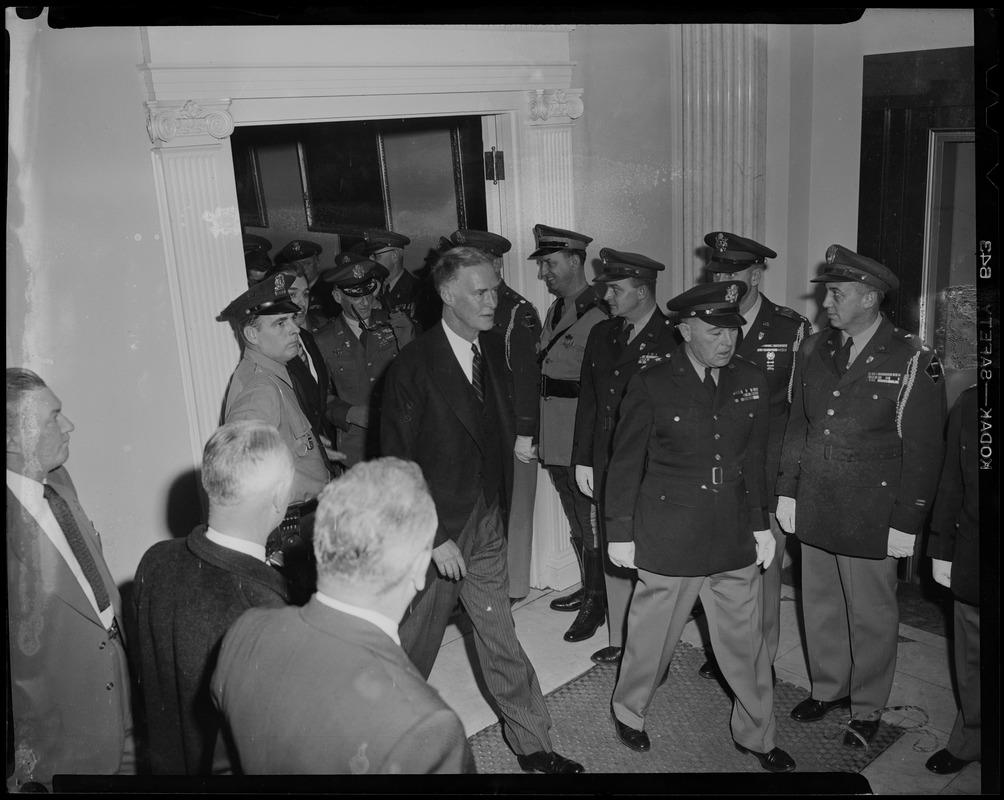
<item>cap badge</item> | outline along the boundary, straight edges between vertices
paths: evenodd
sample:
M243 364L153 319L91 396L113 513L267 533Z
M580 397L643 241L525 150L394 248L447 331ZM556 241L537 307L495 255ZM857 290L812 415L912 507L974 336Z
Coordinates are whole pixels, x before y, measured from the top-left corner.
M366 275L366 271L364 267L360 264L356 264L352 270L352 276L357 279L361 279Z
M728 239L726 235L722 233L718 233L716 237L716 249L720 252L725 252L728 248Z
M466 244L466 238L464 234L458 231L455 235L455 239L458 244Z
M837 245L831 245L826 252L826 262L830 264L834 263L837 253Z
M726 298L725 298L728 303L734 303L738 300L739 292L737 284L731 284L728 289L726 293Z
M274 282L274 292L277 294L282 294L285 290L285 276L281 274L276 276Z

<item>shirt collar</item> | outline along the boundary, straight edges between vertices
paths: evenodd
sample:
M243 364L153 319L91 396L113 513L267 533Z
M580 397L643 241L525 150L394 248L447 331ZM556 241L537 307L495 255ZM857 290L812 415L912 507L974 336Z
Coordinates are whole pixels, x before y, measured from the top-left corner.
M396 644L401 645L398 630L398 624L379 612L340 601L317 590L314 596L320 602L329 607L347 614L369 621L387 634Z
M763 302L763 297L759 293L754 303L747 311L742 313L743 318L746 320L746 325L742 326L743 335L745 336L754 323L758 315Z
M206 538L210 541L218 545L227 549L243 553L252 557L263 563L266 563L266 550L264 546L259 544L235 537L224 534L210 527L207 527L206 534Z
M23 505L30 510L37 507L43 502L44 494L43 483L13 471L7 468L7 486Z
M854 342L853 346L855 353L861 353L864 348L874 335L882 321L882 314L880 313L869 327L857 335L853 337ZM847 335L841 330L840 339L841 345L846 342Z

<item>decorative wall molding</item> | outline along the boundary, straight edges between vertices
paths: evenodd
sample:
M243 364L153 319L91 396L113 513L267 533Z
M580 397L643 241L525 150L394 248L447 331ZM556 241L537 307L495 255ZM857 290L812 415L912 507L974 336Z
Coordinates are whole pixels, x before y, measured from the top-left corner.
M146 102L147 112L147 131L152 143L169 142L178 137L204 136L208 135L216 139L222 139L230 136L234 129L234 121L229 111L231 99L224 99L215 101L199 101L189 100L182 105L170 104L154 101Z
M557 89L553 90L537 89L529 92L528 111L530 124L552 124L569 123L582 115L584 108L581 98L582 89L572 90Z

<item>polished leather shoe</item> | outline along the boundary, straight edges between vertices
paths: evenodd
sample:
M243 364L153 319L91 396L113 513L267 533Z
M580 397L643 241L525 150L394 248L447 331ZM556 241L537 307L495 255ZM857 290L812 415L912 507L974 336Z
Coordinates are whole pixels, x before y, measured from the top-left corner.
M648 735L645 731L635 729L621 722L614 715L613 720L616 732L618 737L623 744L632 749L641 752L645 752L650 750L650 741Z
M714 658L709 658L700 668L698 671L699 676L706 679L714 679L718 677L719 671L717 663Z
M857 749L863 749L867 747L875 736L879 729L880 720L851 720L848 724L850 729L845 733L843 743L846 746Z
M608 646L597 651L591 655L591 660L597 664L611 664L619 662L624 649L620 647Z
M791 718L798 722L804 723L817 721L824 718L828 712L834 708L840 707L849 708L850 703L849 696L831 701L816 700L810 697L796 705L791 712Z
M565 641L572 642L584 641L592 637L598 629L606 620L606 611L603 595L587 594L574 621L563 637Z
M925 765L928 770L938 774L952 774L958 772L972 761L960 759L954 756L946 749L941 749L929 758Z
M568 595L552 600L550 604L551 609L559 611L576 611L581 607L584 600L584 590L581 588Z
M754 755L759 761L763 769L776 773L781 773L793 771L796 766L795 762L787 752L777 746L767 753L762 753L748 749L736 743L737 749L742 753Z
M524 772L538 772L550 774L572 774L581 773L585 771L582 765L555 752L538 751L528 755L517 755L518 764Z

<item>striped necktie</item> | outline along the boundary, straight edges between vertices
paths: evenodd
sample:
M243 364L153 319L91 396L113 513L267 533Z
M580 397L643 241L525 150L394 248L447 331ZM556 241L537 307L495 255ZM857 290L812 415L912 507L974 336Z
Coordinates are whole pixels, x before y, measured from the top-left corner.
M483 364L481 355L476 345L472 344L473 359L472 370L472 384L476 394L480 403L484 404L484 387Z
M108 592L97 566L85 542L68 503L48 484L43 484L43 495L50 507L83 573L91 587L98 605L99 611L104 611L110 604Z

